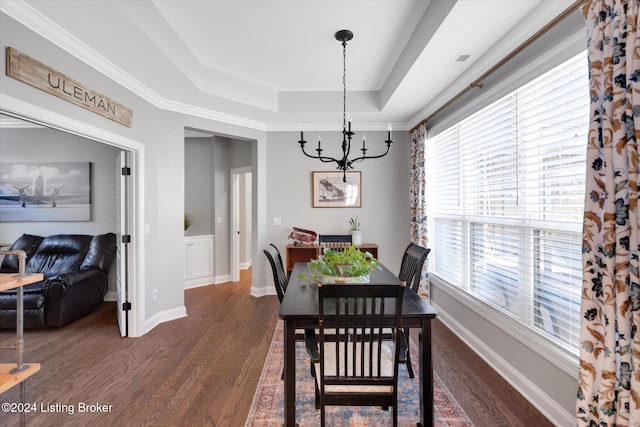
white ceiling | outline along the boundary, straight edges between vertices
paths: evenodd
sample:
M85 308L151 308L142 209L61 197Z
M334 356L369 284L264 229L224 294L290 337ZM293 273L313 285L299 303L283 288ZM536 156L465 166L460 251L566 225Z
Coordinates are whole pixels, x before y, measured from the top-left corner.
M91 1L25 0L0 3L0 10L24 23L99 70L160 107L186 112L197 111L199 115L269 130L339 128L342 118L342 45L333 37L336 30L349 29L355 33L347 47L347 109L355 123L366 123L369 129L385 129L389 121L398 129L408 129L463 89L498 61L572 4L573 0L346 0L185 0ZM466 62L455 62L459 55L470 55Z

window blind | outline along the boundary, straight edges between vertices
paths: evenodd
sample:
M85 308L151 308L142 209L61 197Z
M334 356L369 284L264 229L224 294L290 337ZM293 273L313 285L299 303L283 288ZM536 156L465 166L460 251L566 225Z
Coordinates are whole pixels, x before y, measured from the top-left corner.
M429 238L435 250L430 267L431 273L497 309L511 321L520 323L577 354L578 348L581 277L581 229L584 200L585 159L589 112L588 70L586 52L573 58L437 135L429 135L426 144L427 196L427 215L429 219Z

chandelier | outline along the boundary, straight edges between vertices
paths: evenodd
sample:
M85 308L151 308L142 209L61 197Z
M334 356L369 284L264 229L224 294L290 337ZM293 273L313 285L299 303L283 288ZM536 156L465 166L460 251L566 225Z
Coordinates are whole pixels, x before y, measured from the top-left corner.
M353 38L353 33L348 30L341 30L335 33L335 38L342 43L343 49L343 127L342 132L343 136L342 147L342 157L338 159L333 157L326 156L322 154L323 150L321 147L321 138L318 136L318 145L316 149L317 155L312 155L306 152L305 149L304 130L301 129L299 142L302 152L308 157L318 159L322 162L327 163L335 162L337 165L336 169L343 171L343 181L346 182L346 174L347 170L353 169L353 163L362 161L366 159L371 159L380 158L388 154L392 143L391 134L392 128L389 124L386 143L387 147L385 152L379 155L371 156L367 156L366 137L364 134L362 141L361 156L351 159L349 157L351 149L351 141L354 134L351 129L351 118L347 116L346 109L346 50L347 42Z

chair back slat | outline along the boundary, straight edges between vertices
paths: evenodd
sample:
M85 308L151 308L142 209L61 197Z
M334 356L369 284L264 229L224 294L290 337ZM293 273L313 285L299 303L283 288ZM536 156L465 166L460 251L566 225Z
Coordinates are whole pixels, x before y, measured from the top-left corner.
M319 337L321 357L320 374L323 380L323 388L327 385L393 385L397 380L397 363L393 363L393 367L385 366L383 362L383 352L391 352L392 360L397 360L398 346L395 337L391 342L383 339L383 328L394 328L396 338L402 325L402 303L404 287L398 285L326 284L319 286ZM333 366L326 370L324 354L331 354ZM325 340L325 331L329 327L332 331L331 340ZM388 302L394 302L389 309Z
M344 235L324 235L320 234L319 237L319 246L329 248L338 251L342 251L347 248L351 246L352 242L352 237L350 234Z

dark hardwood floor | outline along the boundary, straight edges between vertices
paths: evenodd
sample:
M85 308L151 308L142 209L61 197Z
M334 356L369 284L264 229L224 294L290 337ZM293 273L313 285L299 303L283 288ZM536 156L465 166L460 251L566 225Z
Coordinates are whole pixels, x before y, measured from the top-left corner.
M232 426L243 426L251 404L273 333L279 306L276 296L257 298L249 296L251 274L249 270L241 274L241 281L187 290L184 294L188 317L159 325L141 338L120 338L115 319L115 302L104 303L91 315L59 329L33 330L26 331L24 361L41 362L42 370L26 382L27 403L35 404L35 411L26 416L28 426ZM437 320L434 327L434 367L476 426L543 426L552 425ZM0 403L17 402L19 387L15 387L0 396ZM0 425L18 425L18 415L1 413ZM12 344L15 339L11 330L1 330L0 344ZM4 350L0 352L0 362L15 361L15 352Z

